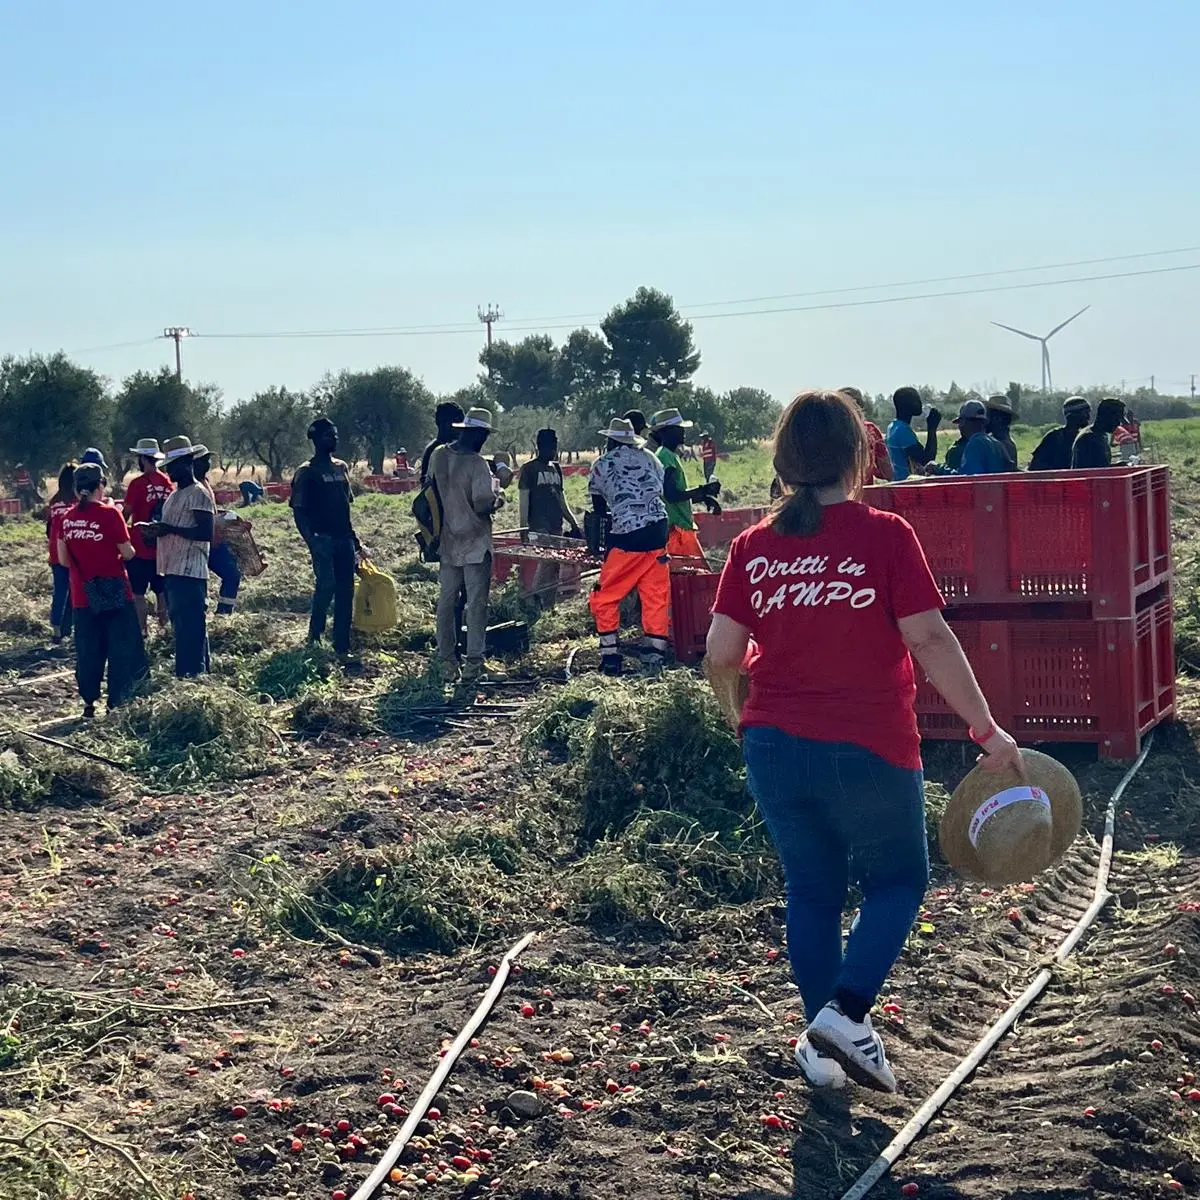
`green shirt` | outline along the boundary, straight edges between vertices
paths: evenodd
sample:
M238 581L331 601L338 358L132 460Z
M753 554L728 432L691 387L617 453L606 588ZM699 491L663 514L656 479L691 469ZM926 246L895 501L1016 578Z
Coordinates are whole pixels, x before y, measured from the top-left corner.
M664 500L670 527L686 530L695 530L696 526L693 517L691 502L687 500L677 501L666 500L664 495ZM673 476L678 491L687 491L688 487L686 475L679 457L672 451L665 447L661 447L657 450L656 455L668 476Z

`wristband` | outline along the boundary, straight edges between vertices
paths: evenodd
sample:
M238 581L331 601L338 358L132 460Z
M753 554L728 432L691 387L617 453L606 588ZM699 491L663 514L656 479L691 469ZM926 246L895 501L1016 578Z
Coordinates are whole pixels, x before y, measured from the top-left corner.
M994 737L999 730L993 720L982 735L978 734L974 728L969 728L968 732L971 740L977 745L982 746Z

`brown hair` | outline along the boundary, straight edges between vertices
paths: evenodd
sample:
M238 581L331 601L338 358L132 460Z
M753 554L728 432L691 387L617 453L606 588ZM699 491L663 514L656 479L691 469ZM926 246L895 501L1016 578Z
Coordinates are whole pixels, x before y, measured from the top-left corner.
M816 496L817 489L837 486L847 482L852 495L858 494L869 467L869 447L862 416L857 406L844 392L815 390L798 394L782 415L774 439L774 466L777 476L790 491L775 508L772 524L778 532L785 535L808 536L817 532L821 524L821 506Z

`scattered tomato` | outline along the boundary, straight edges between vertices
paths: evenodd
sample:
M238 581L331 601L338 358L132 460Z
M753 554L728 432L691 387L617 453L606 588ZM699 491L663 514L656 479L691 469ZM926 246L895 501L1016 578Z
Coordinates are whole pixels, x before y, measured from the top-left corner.
M246 951L241 948L234 948L232 951L232 957L236 959L240 959L245 957Z
M427 1109L426 1116L428 1120L435 1122L441 1119L442 1115L441 1111L434 1107Z
M240 1132L232 1135L231 1141L237 1145L245 1144L247 1140L246 1134Z
M244 1105L238 1104L231 1107L231 1116L235 1119L244 1119L248 1114L248 1110Z
M299 1153L303 1151L304 1147L304 1143L300 1138L296 1138L291 1141L290 1147L293 1153Z
M344 1118L337 1121L335 1128L340 1132L348 1132L351 1128L351 1122Z
M527 1003L522 1006L520 1011L522 1016L526 1018L534 1017L536 1010L532 1004Z
M910 1182L903 1185L901 1189L902 1196L909 1197L916 1196L919 1192L919 1185L914 1182Z
M1097 1111L1095 1107L1089 1105L1083 1112L1083 1116L1086 1118L1091 1118L1096 1116Z
M385 1108L389 1105L395 1104L395 1094L384 1092L377 1099L377 1105L382 1108Z

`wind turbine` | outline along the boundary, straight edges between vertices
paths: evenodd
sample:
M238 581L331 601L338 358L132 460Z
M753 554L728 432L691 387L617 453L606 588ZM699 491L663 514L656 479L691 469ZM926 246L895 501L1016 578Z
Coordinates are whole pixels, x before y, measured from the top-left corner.
M1041 343L1042 383L1042 388L1044 392L1052 389L1052 383L1048 340L1089 309L1090 305L1085 307L1052 329L1044 336L1040 336L997 322L990 322L995 326Z

